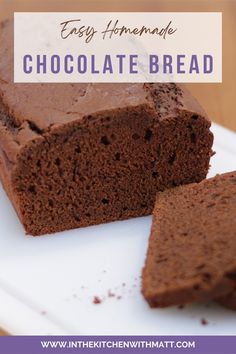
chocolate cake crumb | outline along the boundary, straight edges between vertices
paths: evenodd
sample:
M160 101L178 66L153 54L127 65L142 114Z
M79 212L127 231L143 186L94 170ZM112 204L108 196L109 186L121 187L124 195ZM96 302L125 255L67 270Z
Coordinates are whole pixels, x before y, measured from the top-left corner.
M102 302L101 298L97 297L99 296L94 296L93 301L94 304L101 304Z
M203 325L207 325L208 323L208 321L206 319L202 318L201 321L202 326Z

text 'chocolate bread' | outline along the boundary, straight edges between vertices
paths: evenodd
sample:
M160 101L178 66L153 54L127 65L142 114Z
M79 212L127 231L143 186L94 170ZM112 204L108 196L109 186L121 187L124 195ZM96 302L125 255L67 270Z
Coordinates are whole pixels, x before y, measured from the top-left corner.
M38 235L138 216L146 215L152 212L157 191L177 185L200 181L205 178L208 170L213 138L210 128L210 122L202 108L186 90L174 84L13 84L13 61L11 27L6 21L0 29L0 178L28 234Z

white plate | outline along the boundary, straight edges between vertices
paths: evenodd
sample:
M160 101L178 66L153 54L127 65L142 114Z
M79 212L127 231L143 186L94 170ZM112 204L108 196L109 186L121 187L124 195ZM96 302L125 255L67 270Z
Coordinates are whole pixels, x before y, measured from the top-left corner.
M149 308L140 293L140 274L144 262L151 222L151 217L145 217L64 232L57 235L35 238L25 236L24 231L7 197L1 187L0 195L0 326L15 334L73 334L116 335L120 334L133 335L153 335L174 334L185 335L214 334L229 335L236 334L236 317L234 312L220 307L214 304L190 305L183 309L174 308L155 310ZM212 165L209 176L236 169L236 134L214 124L212 129L215 135L215 141L214 148L217 153L212 159ZM94 296L98 296L103 301L99 304L93 304ZM207 325L200 324L203 318L207 320ZM109 295L109 289L114 296Z

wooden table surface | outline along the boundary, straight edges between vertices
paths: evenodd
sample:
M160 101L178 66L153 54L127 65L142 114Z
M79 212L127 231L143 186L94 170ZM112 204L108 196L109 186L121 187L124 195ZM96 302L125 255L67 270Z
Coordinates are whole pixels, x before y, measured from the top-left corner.
M236 131L236 89L235 85L236 77L236 67L235 63L236 53L236 0L135 0L122 0L120 1L112 0L43 0L0 0L0 19L12 16L14 11L221 11L223 14L223 84L189 84L188 86L192 92L198 99L209 115L211 119L227 127Z

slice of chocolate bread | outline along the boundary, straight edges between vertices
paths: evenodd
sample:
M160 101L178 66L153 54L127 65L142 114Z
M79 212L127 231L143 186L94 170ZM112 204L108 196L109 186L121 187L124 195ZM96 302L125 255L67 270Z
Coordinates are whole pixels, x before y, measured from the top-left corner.
M187 303L197 300L207 300L222 297L232 292L235 287L236 271L236 188L236 172L216 176L211 179L185 186L181 186L158 193L153 216L153 222L146 261L142 276L142 292L151 307L162 307Z
M6 22L0 26L0 176L3 184L28 234L36 235L150 214L154 206L156 191L181 184L200 181L205 178L208 170L213 138L210 128L210 122L202 108L186 90L174 84L14 84L12 80L13 76L12 29L10 24Z
M233 291L227 295L218 299L217 300L218 303L229 309L234 310L236 311L236 287Z

